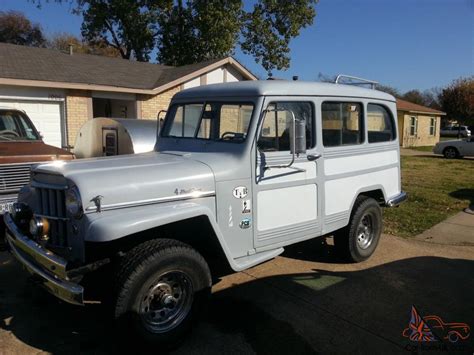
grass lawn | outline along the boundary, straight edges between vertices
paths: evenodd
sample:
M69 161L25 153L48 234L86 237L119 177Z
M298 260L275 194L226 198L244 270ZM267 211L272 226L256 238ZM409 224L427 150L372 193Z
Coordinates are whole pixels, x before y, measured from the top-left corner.
M408 200L399 207L384 209L384 233L405 237L413 236L418 234L449 217L461 211L474 201L474 161L462 159L448 160L440 157L428 156L419 157L411 156L401 156L402 178L402 189L408 193Z
M421 146L419 147L409 147L408 149L419 151L428 152L432 152L434 146Z

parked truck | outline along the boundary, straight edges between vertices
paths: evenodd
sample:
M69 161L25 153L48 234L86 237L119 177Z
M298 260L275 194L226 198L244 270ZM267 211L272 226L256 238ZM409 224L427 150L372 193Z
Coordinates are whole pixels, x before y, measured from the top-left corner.
M32 183L21 191L13 212L5 215L8 242L14 255L54 295L67 302L79 305L84 303L83 276L96 273L111 265L100 277L110 299L115 317L126 330L127 336L137 336L148 343L159 344L173 343L187 332L210 296L213 276L218 275L222 266L237 272L272 259L283 252L285 246L313 238L333 235L336 251L349 262L362 262L374 253L382 232L382 207L395 207L407 198L401 189L399 149L396 121L396 102L393 96L374 90L339 84L275 81L251 81L210 85L185 90L175 95L170 105L154 151L149 153L80 160L59 164L43 164L32 170Z

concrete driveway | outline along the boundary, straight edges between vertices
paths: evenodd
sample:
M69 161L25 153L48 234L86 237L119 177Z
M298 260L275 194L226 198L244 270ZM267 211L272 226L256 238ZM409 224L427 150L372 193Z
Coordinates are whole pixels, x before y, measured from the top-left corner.
M248 354L375 353L404 353L419 347L441 350L457 350L471 354L474 349L473 335L467 340L452 344L446 341L419 344L411 342L401 334L408 325L412 305L416 306L422 316L437 315L447 322L466 322L474 329L474 248L467 246L448 246L384 236L375 254L369 261L359 264L343 264L334 256L332 246L320 240L302 243L288 248L283 256L244 272L225 277L214 287L212 303L205 319L174 353L179 354ZM81 353L137 352L137 346L117 337L112 331L101 305L93 304L80 308L61 303L41 290L31 286L25 275L7 253L0 253L0 354ZM442 338L442 331L438 329L435 333ZM158 348L152 353L160 353Z

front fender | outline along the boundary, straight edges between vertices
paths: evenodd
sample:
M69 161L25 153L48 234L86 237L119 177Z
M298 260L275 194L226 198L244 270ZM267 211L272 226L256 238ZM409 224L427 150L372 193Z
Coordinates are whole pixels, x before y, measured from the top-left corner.
M213 198L206 198L196 202L185 201L144 206L91 213L86 215L87 221L85 228L85 236L84 240L88 242L110 242L121 238L175 222L199 216L207 216L216 235L224 253L232 266L234 263L227 245L219 228L215 220L215 214L214 210L215 202Z

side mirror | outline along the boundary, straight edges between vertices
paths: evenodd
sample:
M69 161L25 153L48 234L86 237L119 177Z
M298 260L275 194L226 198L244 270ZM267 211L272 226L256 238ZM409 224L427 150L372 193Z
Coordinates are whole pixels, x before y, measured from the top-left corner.
M161 130L163 127L164 122L164 118L161 118L161 115L164 113L166 116L167 110L160 110L157 115L157 138L160 134Z
M290 131L290 152L297 155L306 153L306 124L305 120L294 119L292 122L292 128Z

